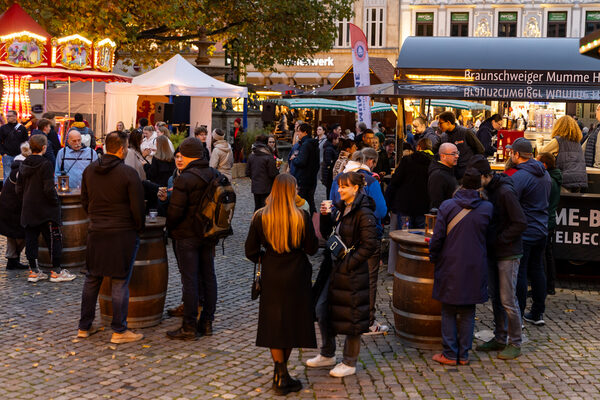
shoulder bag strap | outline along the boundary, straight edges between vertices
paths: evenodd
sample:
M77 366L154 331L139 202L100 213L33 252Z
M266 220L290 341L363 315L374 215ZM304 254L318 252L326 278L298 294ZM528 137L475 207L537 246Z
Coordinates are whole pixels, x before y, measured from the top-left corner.
M472 211L472 209L466 209L464 208L452 219L447 227L447 236L451 231L466 215Z

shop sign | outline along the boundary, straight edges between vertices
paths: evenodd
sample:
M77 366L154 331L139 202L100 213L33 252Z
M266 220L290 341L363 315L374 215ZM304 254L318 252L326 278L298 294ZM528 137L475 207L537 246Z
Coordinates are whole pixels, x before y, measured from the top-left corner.
M567 12L549 12L548 15L548 21L551 22L566 22L567 18Z
M334 60L331 56L326 58L320 58L300 60L286 60L282 65L291 66L322 66L331 67L335 66Z
M434 14L432 13L417 13L416 15L416 19L417 23L433 23L434 18Z
M468 23L469 19L469 14L465 12L466 13L462 13L454 12L451 15L451 21L453 22Z
M600 260L600 208L598 205L598 197L587 197L580 195L572 195L566 196L562 195L557 212L556 219L557 225L554 237L554 254L556 258L561 259L583 261L596 261Z
M499 21L502 22L516 22L517 20L517 13L515 12L501 12L503 13L499 13Z
M600 22L600 12L587 12L586 15L586 22Z

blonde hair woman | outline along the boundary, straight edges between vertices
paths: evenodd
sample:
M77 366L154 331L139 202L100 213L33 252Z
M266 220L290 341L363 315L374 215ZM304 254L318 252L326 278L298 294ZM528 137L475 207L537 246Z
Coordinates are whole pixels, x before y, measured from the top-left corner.
M582 134L576 120L569 116L564 116L557 120L552 131L552 135L553 139L546 145L539 149L538 154L545 153L552 153L556 158L556 167L562 171L563 177L562 187L571 192L579 192L583 189L587 188L587 177L585 160L581 144Z
M288 174L281 174L276 177L264 208L259 209L254 215L245 244L246 257L256 263L261 261L262 265L260 304L256 346L269 348L274 362L273 388L277 394L284 395L290 392L298 392L302 387L301 382L290 377L287 368L287 362L293 348L316 348L316 343L311 296L311 273L312 267L307 256L315 254L318 249L318 243L309 214L298 209L295 202L297 187L295 178Z

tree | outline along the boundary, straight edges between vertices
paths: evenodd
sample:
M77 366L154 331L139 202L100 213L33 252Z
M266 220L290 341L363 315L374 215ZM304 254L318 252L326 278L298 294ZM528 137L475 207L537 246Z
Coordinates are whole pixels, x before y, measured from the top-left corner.
M266 69L290 59L305 59L318 52L330 50L338 31L335 21L351 17L353 0L76 0L19 0L19 4L52 35L60 36L78 33L91 39L111 38L118 43L118 52L128 54L139 63L146 65L164 60L183 47L188 47L204 35L211 40L229 43L232 51L239 54L242 63L251 64L260 69ZM0 0L0 4L6 9L12 4L12 0Z

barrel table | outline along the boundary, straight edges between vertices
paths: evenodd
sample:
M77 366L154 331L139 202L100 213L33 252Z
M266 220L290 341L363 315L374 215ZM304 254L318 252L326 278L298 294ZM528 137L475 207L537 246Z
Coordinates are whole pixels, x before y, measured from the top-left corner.
M81 202L81 193L80 189L74 189L68 192L59 192L58 195L61 203L62 235L62 241L63 247L62 251L61 266L65 268L76 268L85 267L86 263L86 247L88 226L89 220L87 214L83 208ZM52 266L47 245L40 235L39 244L39 266L47 268L51 268Z
M429 260L428 244L425 239L424 230L420 229L416 229L408 231L398 230L390 232L390 237L397 246L397 256L394 274L393 295L393 309L396 332L402 342L408 346L423 349L436 349L441 348L441 303L432 298L432 293L434 278L434 266Z
M153 220L147 219L145 231L140 235L140 246L134 263L132 275L129 286L130 294L127 323L129 328L144 328L158 325L161 321L166 297L168 280L168 266L164 230L166 218L158 217ZM112 320L111 278L104 278L99 295L100 312L103 323L108 327Z

